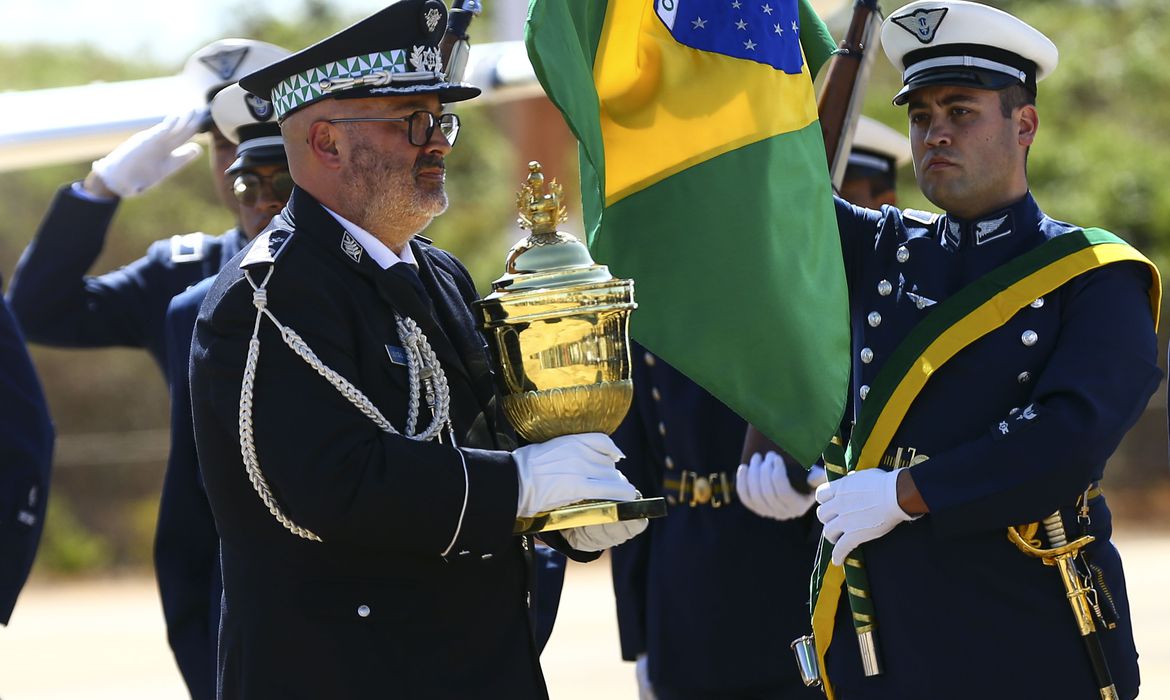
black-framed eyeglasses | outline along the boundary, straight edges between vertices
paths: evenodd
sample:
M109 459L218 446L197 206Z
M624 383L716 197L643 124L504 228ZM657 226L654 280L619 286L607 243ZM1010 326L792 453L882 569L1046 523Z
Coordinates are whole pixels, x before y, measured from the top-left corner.
M286 202L291 194L294 184L291 174L286 170L282 170L269 175L263 175L253 172L244 172L236 177L233 184L233 193L238 201L245 206L254 206L260 198L262 190L265 184L269 185L274 199L282 203Z
M383 117L368 117L340 118L327 120L330 124L343 123L374 122L406 122L408 126L408 138L411 145L418 147L424 146L430 142L437 124L441 132L449 144L453 146L457 138L460 128L460 119L455 113L445 113L437 115L425 110L418 110L406 117L393 118Z

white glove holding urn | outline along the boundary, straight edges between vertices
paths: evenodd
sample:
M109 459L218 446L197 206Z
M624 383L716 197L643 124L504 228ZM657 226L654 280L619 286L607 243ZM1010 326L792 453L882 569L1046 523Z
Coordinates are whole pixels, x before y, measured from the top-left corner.
M897 485L899 470L887 472L878 467L853 472L837 480L819 486L814 494L818 503L817 517L824 525L823 536L833 545L832 562L841 566L849 554L861 544L882 537L900 523L915 519L901 508L898 502Z
M545 442L521 447L513 452L519 478L518 517L525 517L583 500L631 500L639 497L638 493L614 464L625 456L607 435L599 432L557 437ZM648 522L645 518L627 521L574 528L561 531L568 544L578 551L600 551L624 542L646 529Z
M206 108L197 108L185 113L173 115L154 126L135 134L117 147L109 154L93 163L92 170L109 190L122 197L136 195L157 184L201 155L202 148L199 144L189 142L198 131L206 113Z
M802 493L793 488L789 479L785 460L778 453L770 451L763 455L757 453L753 454L748 464L739 466L736 477L736 490L741 502L752 512L763 517L779 520L790 520L803 516L815 502L813 492ZM807 483L814 488L826 481L824 469L814 465L807 477Z

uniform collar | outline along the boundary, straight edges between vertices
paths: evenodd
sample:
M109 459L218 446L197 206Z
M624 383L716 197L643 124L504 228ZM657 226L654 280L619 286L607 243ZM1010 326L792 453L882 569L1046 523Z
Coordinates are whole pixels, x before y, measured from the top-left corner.
M971 219L965 219L949 214L945 215L940 227L941 244L945 248L952 250L979 248L1020 237L1027 232L1036 230L1044 216L1029 191L1025 196L1008 207Z
M402 255L397 255L387 246L372 234L335 212L321 203L322 208L332 216L361 246L370 257L384 270L400 262L406 262L418 270L418 263L409 244L404 246Z

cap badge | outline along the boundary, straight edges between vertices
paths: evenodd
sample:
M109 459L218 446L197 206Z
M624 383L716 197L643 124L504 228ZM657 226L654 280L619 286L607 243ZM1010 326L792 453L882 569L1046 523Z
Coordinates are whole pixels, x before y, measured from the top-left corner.
M200 57L199 61L225 81L231 79L243 61L250 47L245 46L222 50L214 54Z
M356 263L360 263L363 249L359 242L347 232L343 236L341 242L341 250Z
M257 122L265 122L271 119L273 115L273 107L271 103L264 99L249 93L245 93L244 100L246 106L249 112Z
M438 10L434 8L429 8L424 14L424 19L428 32L434 32L442 18L442 13Z
M414 46L409 57L409 61L416 71L429 72L433 72L438 73L442 71L442 58L438 47Z
M932 42L940 25L948 11L948 8L935 8L931 9L920 9L911 14L891 18L891 21L912 34L923 44L928 44Z

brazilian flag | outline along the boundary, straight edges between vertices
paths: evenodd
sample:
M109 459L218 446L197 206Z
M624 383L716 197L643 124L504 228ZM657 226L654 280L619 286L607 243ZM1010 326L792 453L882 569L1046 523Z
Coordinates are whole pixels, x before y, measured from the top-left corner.
M843 412L849 373L849 329L846 287L822 136L818 122L812 78L834 49L830 34L804 0L532 0L524 37L538 79L579 141L585 227L591 254L619 276L635 279L639 309L631 316L631 335L743 416L806 465L814 461L837 428Z

